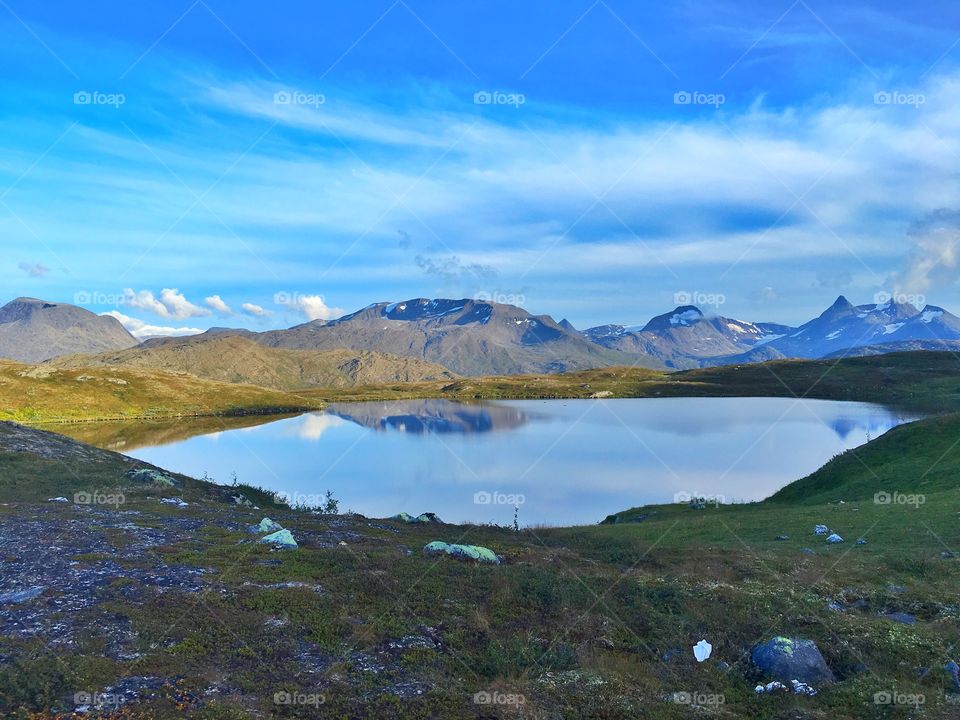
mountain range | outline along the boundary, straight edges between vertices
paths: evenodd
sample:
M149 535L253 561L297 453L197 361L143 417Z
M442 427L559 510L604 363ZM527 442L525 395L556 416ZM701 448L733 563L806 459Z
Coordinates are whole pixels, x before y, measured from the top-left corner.
M757 362L774 359L839 357L906 350L960 348L960 318L937 306L918 307L893 300L878 304L854 305L841 295L823 314L797 327L768 322L751 322L704 313L694 305L681 306L637 326L603 325L579 331L567 321L532 314L516 306L468 299L414 299L397 303L377 303L332 321L312 321L286 329L262 332L218 327L194 336L151 339L139 344L113 317L97 315L69 305L19 298L0 309L0 356L31 363L47 360L50 366L69 368L108 366L181 372L208 379L288 390L316 387L444 379L460 376L551 373L621 365L679 369Z

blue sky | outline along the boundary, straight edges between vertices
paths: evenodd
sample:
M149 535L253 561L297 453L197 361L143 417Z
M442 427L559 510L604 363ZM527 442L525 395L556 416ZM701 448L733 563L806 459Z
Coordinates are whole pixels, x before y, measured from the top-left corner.
M958 309L960 128L960 7L950 3L702 2L642 4L611 0L543 3L358 2L352 3L203 1L47 3L0 0L0 225L4 246L0 272L6 299L25 294L115 313L140 335L230 324L260 329L337 316L374 302L422 296L489 297L568 319L582 327L608 322L638 324L689 296L712 310L744 319L804 322L842 293L859 303L887 290Z

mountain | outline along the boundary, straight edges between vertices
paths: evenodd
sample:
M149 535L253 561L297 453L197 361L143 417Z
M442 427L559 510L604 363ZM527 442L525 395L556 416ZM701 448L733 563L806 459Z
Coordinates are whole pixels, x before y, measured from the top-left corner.
M21 297L0 308L0 357L27 363L35 363L65 354L92 352L129 348L137 345L138 341L113 317L98 315L73 305L47 302L38 299Z
M211 335L206 335L150 340L134 348L91 355L78 355L58 358L45 363L43 367L68 369L107 367L185 373L201 378L223 382L251 384L266 388L291 391L313 387L347 387L356 385L453 379L455 375L443 367L413 358L393 356L379 352L338 349L325 351L279 349L261 345L244 336L216 332Z
M712 359L739 354L768 342L795 329L770 323L751 323L718 316L708 317L696 306L680 306L671 312L655 317L642 327L627 327L620 325L604 325L585 330L582 334L593 342L620 352L649 356L658 359L668 367L684 369L712 364Z
M799 327L797 331L771 342L770 346L788 358L815 358L840 355L846 350L855 348L916 340L960 340L960 319L939 307L927 306L921 311L909 303L890 300L884 303L855 306L841 295L832 305L817 318Z
M545 315L535 316L516 306L482 301L419 298L397 303L378 303L333 321L307 323L288 329L261 333L254 339L261 344L279 348L326 350L344 348L355 350L375 350L400 356L417 358L441 365L461 375L551 373L624 364L661 365L650 357L635 358L597 345Z

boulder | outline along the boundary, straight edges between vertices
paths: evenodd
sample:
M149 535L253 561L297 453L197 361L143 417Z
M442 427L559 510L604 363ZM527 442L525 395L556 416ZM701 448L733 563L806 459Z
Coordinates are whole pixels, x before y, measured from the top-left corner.
M401 512L389 519L407 523L438 524L443 524L443 522L435 513L429 512L422 513L415 517L405 512Z
M912 625L916 624L917 620L915 616L909 613L897 611L885 614L883 617L894 622L908 625Z
M446 554L452 557L465 560L472 560L500 565L500 560L493 551L485 547L470 545L454 544L450 544L440 541L435 541L428 544L424 547L424 554L431 555Z
M170 475L159 470L148 468L136 468L127 472L128 477L137 482L145 484L172 487L177 485L176 480Z
M261 534L274 533L283 529L281 525L267 517L264 517L258 524L249 526L248 528L250 532Z
M952 660L945 665L945 669L950 678L955 691L960 691L960 665Z
M760 645L755 646L751 652L751 660L761 671L779 681L790 683L795 680L808 685L815 686L834 682L834 676L814 642L810 640L778 636Z
M260 539L259 543L272 544L279 547L292 548L299 547L291 532L286 529L282 529Z

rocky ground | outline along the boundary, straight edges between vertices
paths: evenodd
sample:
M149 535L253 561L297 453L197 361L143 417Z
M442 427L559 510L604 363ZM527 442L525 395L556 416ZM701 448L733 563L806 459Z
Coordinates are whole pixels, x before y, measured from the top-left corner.
M957 561L947 547L960 537L954 495L931 499L923 507L879 509L863 501L785 507L670 506L619 515L620 523L581 528L525 530L445 525L432 519L383 520L293 511L253 488L211 486L54 435L0 423L0 711L5 717L250 718L290 717L511 718L945 718L960 717L957 644L960 640ZM423 551L434 541L490 547L500 564ZM297 548L259 542L265 533L249 531L266 516L290 532ZM826 541L834 531L847 538L842 544Z

